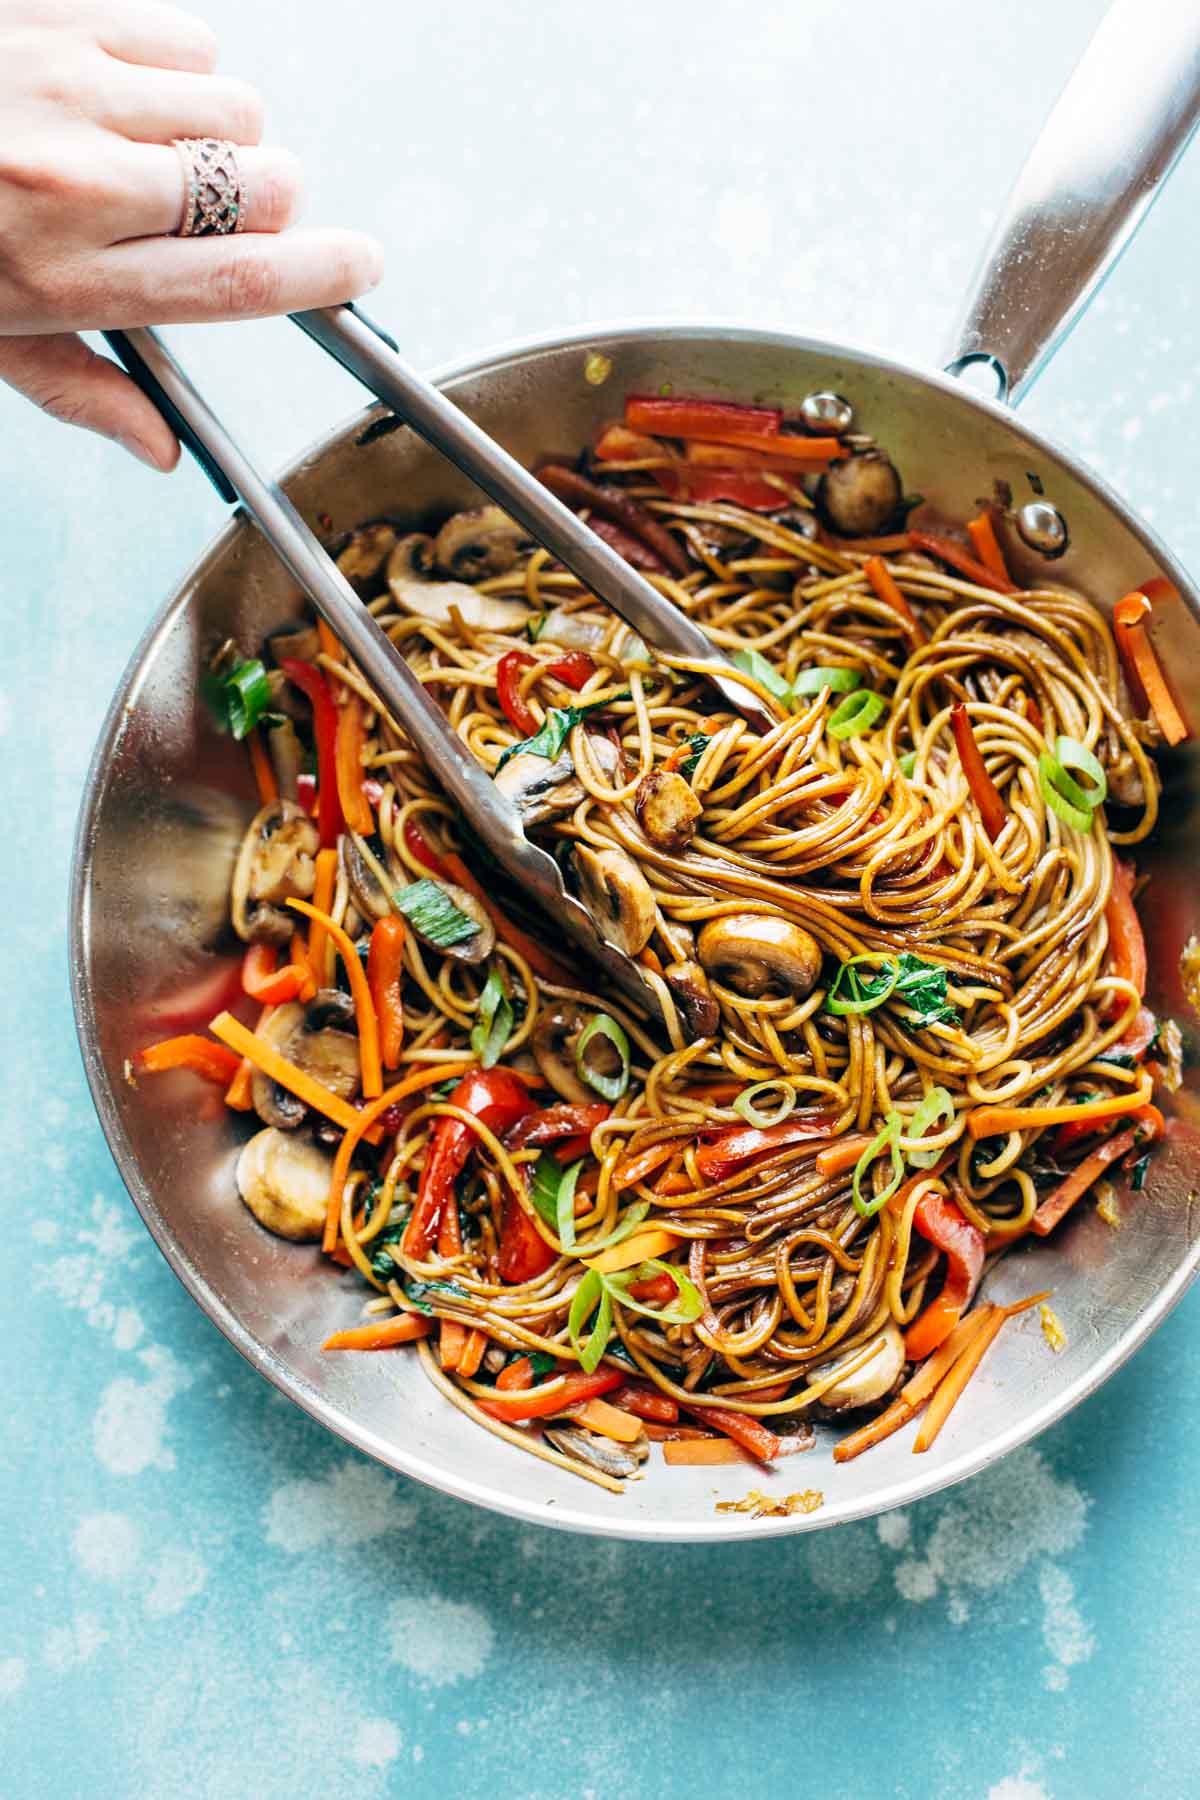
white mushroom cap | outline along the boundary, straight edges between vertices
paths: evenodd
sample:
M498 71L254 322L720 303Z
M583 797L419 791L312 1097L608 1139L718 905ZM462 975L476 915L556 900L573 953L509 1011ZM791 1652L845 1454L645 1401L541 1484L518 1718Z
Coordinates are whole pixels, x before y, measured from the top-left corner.
M331 1159L312 1143L270 1127L257 1133L243 1148L236 1167L236 1183L240 1197L262 1225L275 1234L293 1241L313 1241L322 1235L333 1164Z

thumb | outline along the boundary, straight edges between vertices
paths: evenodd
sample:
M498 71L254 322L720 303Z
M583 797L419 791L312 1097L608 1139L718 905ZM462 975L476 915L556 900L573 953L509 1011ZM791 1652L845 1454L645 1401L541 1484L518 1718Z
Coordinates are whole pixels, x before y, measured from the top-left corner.
M173 469L179 458L179 447L171 428L121 367L96 353L77 335L68 333L43 336L0 337L0 377L57 420L84 427L114 440L151 467L165 472Z

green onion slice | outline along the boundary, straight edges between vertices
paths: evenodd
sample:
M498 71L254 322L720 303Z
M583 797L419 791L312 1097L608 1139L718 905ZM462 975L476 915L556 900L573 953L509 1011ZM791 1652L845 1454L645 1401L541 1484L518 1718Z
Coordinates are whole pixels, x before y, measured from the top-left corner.
M428 878L422 878L393 894L393 902L398 910L408 918L416 931L437 947L447 948L477 935L480 929L478 923L458 908L440 884Z
M703 1303L699 1292L691 1281L676 1267L658 1259L650 1259L634 1269L599 1277L614 1301L634 1311L668 1324L689 1324L699 1318L703 1310ZM665 1306L654 1306L631 1297L627 1290L630 1286L666 1273L676 1285L676 1298Z
M774 1078L759 1082L743 1090L733 1101L733 1109L752 1126L763 1129L779 1123L786 1119L795 1108L797 1095L793 1085L783 1078ZM773 1111L765 1112L756 1104L757 1097L766 1094L779 1095L777 1107Z
M650 1210L650 1202L640 1201L630 1206L622 1213L620 1221L612 1231L599 1238L590 1238L584 1243L576 1245L575 1253L584 1259L623 1242L642 1224Z
M500 967L493 967L480 996L478 1017L470 1033L470 1045L485 1069L493 1067L498 1060L511 1034L514 1021L514 1011L508 993L506 980Z
M786 705L790 699L792 690L785 678L779 674L769 661L755 650L739 650L732 654L731 660L736 667L756 681L771 695Z
M575 1047L575 1067L580 1079L607 1100L615 1101L624 1094L629 1084L631 1054L628 1036L620 1025L607 1014L601 1013L595 1016L580 1035ZM589 1064L587 1057L588 1048L598 1038L604 1038L614 1047L620 1060L620 1072L615 1074L606 1073Z
M835 710L828 720L827 729L829 736L838 740L845 740L869 731L886 711L887 703L885 698L872 690L859 689L846 697Z
M926 1135L931 1127L944 1120L948 1123L955 1119L955 1105L952 1097L944 1087L936 1086L930 1090L915 1110L904 1134L907 1139L916 1140ZM942 1154L940 1149L925 1150L907 1149L906 1155L909 1165L919 1169L930 1168Z
M534 1208L551 1230L558 1231L558 1192L565 1171L550 1152L543 1151L534 1165L530 1180L529 1195Z
M568 1315L568 1336L585 1373L593 1373L602 1358L613 1330L613 1312L612 1299L604 1279L599 1272L589 1269L584 1275L575 1292ZM595 1320L590 1333L585 1340L582 1330L595 1311Z
M917 759L916 752L909 752L900 758L899 766L902 773L907 779L911 779L914 773Z
M1072 803L1094 809L1105 802L1107 795L1107 779L1103 767L1093 753L1075 739L1060 735L1055 743L1055 755L1062 771L1073 770L1086 776L1091 786L1085 789L1065 775L1060 785Z
M1094 813L1090 804L1077 805L1061 788L1067 785L1081 800L1085 800L1082 789L1067 775L1055 756L1044 751L1039 758L1038 767L1039 785L1044 801L1066 825L1084 834L1091 829Z
M826 999L825 1009L838 1016L870 1012L886 1002L895 989L900 975L900 965L896 959L883 953L863 953L841 964ZM862 979L856 972L860 965L879 966L882 972L878 977Z
M887 1114L883 1128L861 1156L855 1168L852 1181L853 1202L861 1217L869 1218L876 1214L897 1189L904 1177L905 1165L898 1143L902 1128L902 1120L897 1112ZM862 1183L875 1159L885 1150L890 1153L892 1168L891 1178L879 1193L867 1196L862 1192Z
M846 694L861 688L863 684L863 675L859 669L841 666L817 666L800 671L791 683L791 691L797 695L812 695L827 689L832 692Z

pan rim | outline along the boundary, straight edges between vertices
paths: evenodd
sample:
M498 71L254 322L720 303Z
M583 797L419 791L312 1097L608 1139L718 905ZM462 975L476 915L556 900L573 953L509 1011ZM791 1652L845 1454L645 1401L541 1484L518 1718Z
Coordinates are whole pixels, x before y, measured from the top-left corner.
M105 715L87 773L72 850L67 941L73 1012L84 1072L105 1140L127 1191L167 1264L203 1312L256 1371L338 1438L421 1484L508 1517L561 1530L638 1541L709 1544L784 1536L877 1516L956 1485L1037 1437L1103 1385L1168 1317L1200 1270L1200 1236L1110 1350L1031 1415L936 1470L915 1473L860 1501L825 1507L814 1514L756 1520L737 1514L688 1523L599 1516L523 1498L497 1486L448 1473L429 1457L386 1442L316 1390L252 1335L189 1260L162 1217L124 1129L99 1052L95 1013L87 977L92 862L105 768L157 639L166 632L212 564L225 554L247 522L238 511L229 518L162 602L134 648ZM1200 594L1172 552L1111 487L1070 450L1016 419L1011 408L966 388L955 378L889 357L868 346L813 338L770 327L654 318L632 322L582 324L557 334L534 333L464 357L437 369L431 378L439 387L499 370L511 362L604 341L630 344L667 336L699 343L736 341L800 354L835 355L933 389L1019 433L1034 447L1064 464L1081 485L1114 513L1176 586L1190 612L1200 622ZM278 479L285 488L318 457L385 410L377 401L327 431L290 461Z

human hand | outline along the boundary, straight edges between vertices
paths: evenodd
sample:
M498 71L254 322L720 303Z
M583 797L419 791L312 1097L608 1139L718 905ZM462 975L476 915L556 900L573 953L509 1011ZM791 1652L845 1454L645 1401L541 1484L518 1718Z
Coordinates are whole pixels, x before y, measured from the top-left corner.
M300 200L300 169L290 152L261 146L262 102L248 83L215 74L217 42L202 20L160 0L0 0L0 377L53 415L112 437L154 468L171 469L180 448L156 409L118 365L94 353L76 334L79 330L256 317L347 301L377 284L383 255L374 240L347 230L287 230ZM209 137L235 142L245 201L244 229L236 235L178 238L186 194L183 163L171 140Z

